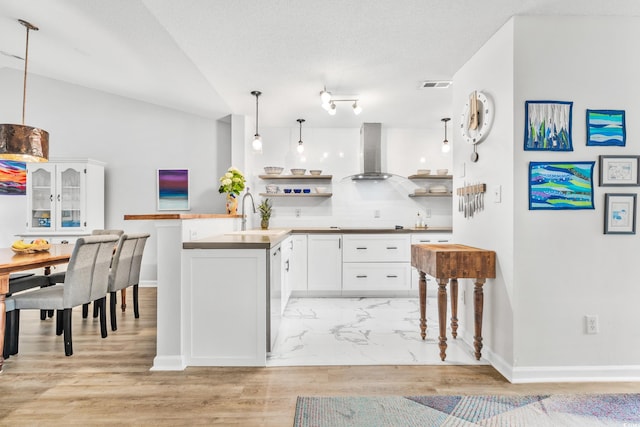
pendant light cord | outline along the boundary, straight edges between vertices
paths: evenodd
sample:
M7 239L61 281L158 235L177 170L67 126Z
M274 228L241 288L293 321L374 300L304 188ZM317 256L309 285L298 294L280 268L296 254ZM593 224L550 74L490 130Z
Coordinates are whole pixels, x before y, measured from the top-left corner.
M26 124L25 123L26 101L27 75L28 63L29 38L29 31L31 30L38 31L38 27L37 27L26 21L20 19L19 21L22 25L26 27L26 38L25 57L24 61L25 61L24 71L23 86L23 94L22 117L22 125Z

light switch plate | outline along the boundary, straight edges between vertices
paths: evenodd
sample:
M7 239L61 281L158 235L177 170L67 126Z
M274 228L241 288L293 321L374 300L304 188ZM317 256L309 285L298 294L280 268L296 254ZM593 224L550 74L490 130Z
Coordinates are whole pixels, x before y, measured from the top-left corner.
M502 196L502 192L501 185L496 185L493 190L494 196L494 202L497 203L501 203Z

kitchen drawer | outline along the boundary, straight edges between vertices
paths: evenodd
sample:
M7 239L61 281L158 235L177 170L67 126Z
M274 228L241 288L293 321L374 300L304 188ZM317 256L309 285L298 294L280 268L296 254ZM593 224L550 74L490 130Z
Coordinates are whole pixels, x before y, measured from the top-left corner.
M427 244L448 243L452 243L452 234L441 234L421 233L411 234L411 244Z
M371 290L410 290L411 270L410 263L345 263L343 266L343 291L356 290L360 291Z
M343 262L410 262L410 235L385 236L375 235L357 235L359 236L344 235Z

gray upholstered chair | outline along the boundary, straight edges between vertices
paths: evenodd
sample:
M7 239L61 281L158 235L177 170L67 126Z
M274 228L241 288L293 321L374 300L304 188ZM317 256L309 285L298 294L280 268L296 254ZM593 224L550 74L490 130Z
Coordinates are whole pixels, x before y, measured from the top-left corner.
M111 327L113 331L117 330L116 311L116 306L117 300L116 293L132 286L134 291L133 296L135 318L139 318L138 291L138 286L141 267L141 262L146 241L150 235L146 233L138 233L136 234L124 234L125 238L119 246L122 246L120 256L114 256L114 261L109 279L110 311Z
M14 295L6 299L7 311L14 311L13 315L9 319L9 333L13 340L10 353L15 355L18 351L19 319L20 309L57 310L56 329L56 335L64 334L64 341L65 355L69 356L73 354L71 332L71 320L72 308L87 303L94 302L99 306L101 333L103 338L107 337L106 320L106 298L110 268L114 247L120 238L115 235L97 235L82 237L77 240L68 265L64 283Z

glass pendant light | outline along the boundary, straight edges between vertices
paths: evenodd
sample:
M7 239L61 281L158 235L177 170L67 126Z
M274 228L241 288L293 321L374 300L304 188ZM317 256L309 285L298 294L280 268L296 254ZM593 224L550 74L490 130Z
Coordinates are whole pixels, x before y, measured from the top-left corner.
M451 119L449 118L442 118L441 120L444 124L445 134L442 147L441 148L443 153L447 153L449 152L451 148L448 140L447 139L447 122Z
M300 131L299 135L299 139L297 148L297 152L299 153L303 153L304 151L304 147L301 134L302 132L302 123L305 122L305 119L297 119L297 121L299 124Z
M259 91L253 91L250 93L256 97L256 118L255 133L254 138L252 143L252 147L254 151L261 151L262 149L262 142L261 137L258 130L258 99L259 97L262 93Z
M26 96L29 40L29 30L38 31L37 27L26 21L20 19L18 22L26 28L26 46L24 64L23 96L22 111L22 124L0 124L0 159L27 162L47 162L49 153L49 133L45 130L25 125Z

